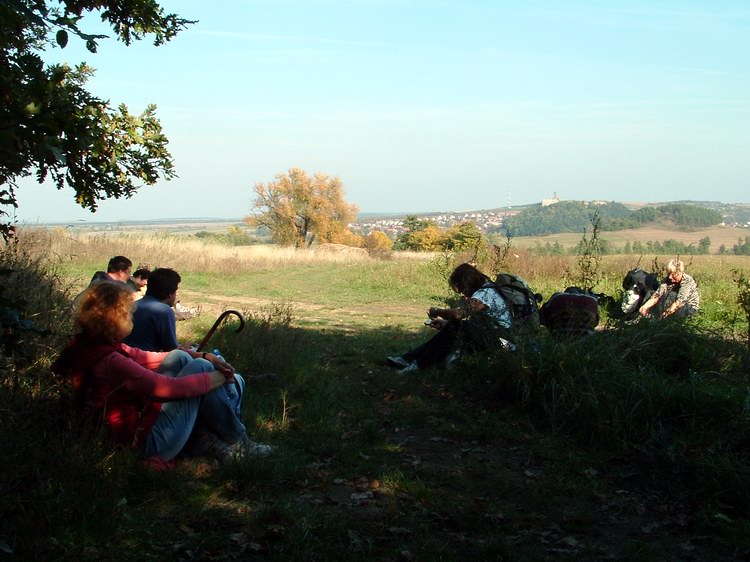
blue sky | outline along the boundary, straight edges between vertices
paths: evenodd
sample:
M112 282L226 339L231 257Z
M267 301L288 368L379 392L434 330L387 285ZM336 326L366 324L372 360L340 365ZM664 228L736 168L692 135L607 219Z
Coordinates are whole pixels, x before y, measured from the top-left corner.
M341 177L347 200L366 212L410 212L482 209L535 202L553 195L573 200L662 201L684 199L750 203L750 5L745 1L655 1L307 0L173 0L162 2L166 10L199 21L162 48L145 41L128 47L107 39L93 56L73 39L66 49L47 52L49 61L87 62L97 70L88 88L100 97L138 112L153 102L166 131L179 178L141 189L131 200L103 201L96 215L78 208L71 193L25 181L19 192L19 220L29 222L244 216L250 212L254 186L294 167Z

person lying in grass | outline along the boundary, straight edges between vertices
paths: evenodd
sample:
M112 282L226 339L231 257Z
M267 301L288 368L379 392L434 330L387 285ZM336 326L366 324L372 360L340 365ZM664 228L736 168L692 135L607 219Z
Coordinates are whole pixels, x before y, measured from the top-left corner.
M489 278L470 264L464 263L455 268L449 279L450 287L465 298L464 306L445 308L432 307L428 311L429 320L425 323L438 331L430 340L400 356L387 357L387 362L394 367L401 367L401 372L411 372L435 366L445 361L458 348L459 342L468 350L485 350L494 346L499 347L512 348L513 344L500 337L500 330L511 328L512 320L510 309Z
M117 443L139 449L145 459L155 465L167 465L190 444L190 452L194 455L208 455L224 461L249 457L264 457L272 454L271 446L253 442L248 436L239 416L245 386L244 381L229 364L212 354L180 350L165 352L149 352L124 344L122 340L132 329L133 294L123 285L102 283L90 287L83 295L74 316L76 334L64 349L52 367L54 372L71 380L85 412L93 415L95 420L102 420Z

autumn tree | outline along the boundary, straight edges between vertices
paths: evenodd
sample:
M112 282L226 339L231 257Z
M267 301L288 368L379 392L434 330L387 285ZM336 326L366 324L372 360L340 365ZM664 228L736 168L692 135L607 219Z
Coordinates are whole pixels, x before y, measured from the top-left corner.
M383 231L375 230L363 237L363 243L362 247L366 249L371 256L385 257L390 255L393 247L393 243L390 239Z
M96 210L98 201L108 198L131 197L142 184L154 184L160 176L168 179L174 177L173 163L154 106L150 105L139 115L132 115L124 104L116 108L90 94L84 87L94 70L83 62L75 66L44 63L40 54L47 49L65 48L71 39L84 41L89 53L96 53L98 41L108 36L86 33L81 27L83 16L93 12L112 28L116 38L127 44L151 36L156 46L163 44L192 22L164 12L155 0L1 0L0 5L0 205L16 208L17 179L34 175L40 183L49 177L58 190L67 185L72 187L78 204L92 211ZM7 224L8 212L0 208L0 233L7 237L11 227Z
M253 227L264 227L269 230L274 241L280 244L298 247L308 247L314 243L336 242L346 240L349 230L348 225L355 220L358 210L356 206L348 204L344 199L343 184L338 177L330 177L322 173L317 173L311 177L304 170L293 168L286 173L277 174L275 180L265 184L259 183L254 186L255 198L252 206L256 213L245 218L247 224Z

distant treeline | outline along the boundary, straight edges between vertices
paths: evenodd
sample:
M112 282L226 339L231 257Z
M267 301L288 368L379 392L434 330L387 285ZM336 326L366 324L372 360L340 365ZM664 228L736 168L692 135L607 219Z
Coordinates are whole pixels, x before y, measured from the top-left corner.
M621 246L615 244L605 239L598 239L602 255L630 254L649 255L706 255L710 253L711 242L709 237L703 237L696 243L686 244L677 240L669 239L664 241L628 242ZM581 243L566 248L557 241L553 243L547 242L543 245L538 243L530 249L534 254L549 256L575 255L579 253ZM729 248L722 244L718 249L718 253L724 255L750 255L750 235L744 238L740 238L736 244Z
M623 245L619 246L605 239L598 239L601 255L633 254L644 255L706 255L710 253L711 242L709 237L704 237L697 243L688 244L672 239L663 241L627 242ZM575 255L580 253L580 244L566 248L557 241L553 243L548 242L543 245L539 243L529 249L534 253L540 255ZM731 253L725 249L724 253Z
M602 231L611 231L637 228L645 224L656 223L673 225L681 230L691 230L713 226L722 223L722 215L715 210L686 204L668 204L656 207L646 207L633 211L618 202L610 202L599 204L571 201L565 201L553 205L545 206L533 206L506 220L505 227L511 236L533 236L571 232L583 232L591 225L592 215L597 214L600 219L600 227Z

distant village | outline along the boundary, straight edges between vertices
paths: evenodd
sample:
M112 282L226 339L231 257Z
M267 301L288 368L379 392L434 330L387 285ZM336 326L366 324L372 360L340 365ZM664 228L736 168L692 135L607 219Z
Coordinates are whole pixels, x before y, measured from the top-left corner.
M519 214L525 207L508 208L498 208L490 210L469 211L463 212L426 213L410 215L420 220L428 220L433 222L441 228L447 229L464 222L474 222L479 229L486 234L501 232L505 220L509 217ZM372 231L382 231L394 240L408 229L404 225L405 215L389 216L373 217L369 220L352 223L349 229L358 234L365 235ZM720 226L743 228L750 228L750 220L730 220L723 222ZM550 198L541 200L540 205L544 207L558 203L562 200L555 194ZM591 206L598 206L607 205L608 201L598 200L586 202ZM632 204L634 208L641 205ZM721 213L728 219L726 213Z
M486 210L459 212L430 213L410 216L415 216L420 220L428 220L433 222L441 228L446 229L465 222L474 222L479 229L486 234L501 231L503 224L507 217L517 215L521 209L512 209L509 205L507 209L500 208L491 210ZM404 216L397 217L374 217L370 220L351 224L349 229L358 234L366 234L372 231L384 231L390 238L395 239L407 230L404 224ZM541 200L541 206L547 206L560 202L556 194L551 198Z

